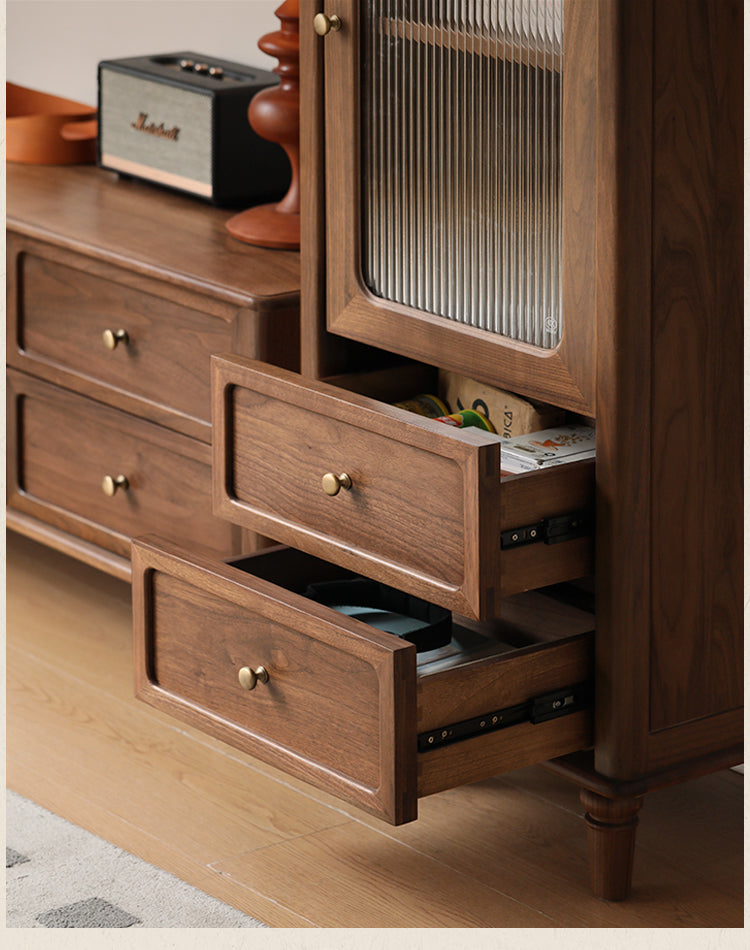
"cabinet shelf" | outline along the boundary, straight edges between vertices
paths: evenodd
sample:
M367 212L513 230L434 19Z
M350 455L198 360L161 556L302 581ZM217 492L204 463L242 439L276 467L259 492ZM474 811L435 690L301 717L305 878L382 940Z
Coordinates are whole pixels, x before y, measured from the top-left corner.
M520 64L557 73L561 72L562 52L558 41L533 35L527 35L523 43L516 39L509 39L502 35L494 37L480 34L475 30L464 27L460 28L392 17L382 17L379 22L379 31L381 35L480 57Z

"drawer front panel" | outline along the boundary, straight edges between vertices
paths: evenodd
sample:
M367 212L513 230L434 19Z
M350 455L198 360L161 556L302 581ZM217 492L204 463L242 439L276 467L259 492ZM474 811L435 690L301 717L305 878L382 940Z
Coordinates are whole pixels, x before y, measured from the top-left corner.
M64 263L27 250L19 256L17 274L19 284L17 345L27 359L91 379L207 423L210 417L209 378L210 353L232 347L232 326L228 321L135 288L131 274L109 267L106 277L86 272L92 265L69 254L70 263ZM128 339L119 341L114 350L107 349L102 338L105 330L125 330Z
M137 690L140 697L258 757L397 823L415 817L415 763L404 754L416 744L413 647L360 625L233 568L193 558L188 561L175 547L140 539L133 544L134 623L137 648ZM239 684L239 669L264 666L270 678L249 691ZM283 560L280 570L292 570L296 553L281 550L265 556Z
M217 552L231 550L233 528L212 515L210 501L210 448L196 441L11 370L8 375L9 442L9 505L127 557L131 536L156 529L167 536ZM125 475L128 487L118 487L112 497L105 494L102 485L105 476Z
M280 523L287 523L328 538L333 546L367 552L380 550L391 563L417 566L414 560L415 526L429 524L429 543L420 550L419 571L444 586L459 589L464 577L462 470L459 463L339 419L334 419L305 408L238 387L234 390L232 442L234 446L230 479L234 494L243 504ZM323 474L347 472L354 483L349 491L342 490L333 498L320 488Z
M591 536L553 544L538 543L501 552L501 532L528 526L555 515L568 514L590 506L593 498L593 464L558 466L556 470L500 479L500 442L480 430L458 430L369 398L241 357L213 357L214 511L230 521L473 618L498 617L502 597L592 573L593 547ZM332 496L325 493L322 478L347 475L352 483Z
M358 572L474 617L493 611L499 595L499 445L477 431L457 437L454 430L387 405L250 360L212 358L214 443L214 510L225 518ZM322 488L323 475L348 473L352 487L331 497Z
M292 753L324 763L347 779L361 781L365 786L378 787L380 777L377 765L380 755L378 683L376 669L366 659L336 650L286 624L282 629L269 618L239 610L237 606L163 573L155 572L151 579L151 594L154 607L154 630L153 677L163 689L190 699L212 714L224 716L271 741L280 742ZM260 684L250 693L238 681L238 670L249 665L274 671L265 689ZM350 733L345 748L337 739L347 729ZM341 689L341 684L357 682L357 690Z

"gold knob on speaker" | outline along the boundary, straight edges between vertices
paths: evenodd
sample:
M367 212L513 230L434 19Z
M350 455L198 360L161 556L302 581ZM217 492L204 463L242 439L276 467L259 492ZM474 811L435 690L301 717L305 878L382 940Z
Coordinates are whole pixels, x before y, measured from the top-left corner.
M348 474L344 473L338 475L329 472L322 477L321 484L324 492L330 496L334 496L338 494L341 489L350 490L352 486L352 479Z
M129 337L127 331L123 329L119 329L114 331L110 329L105 329L103 332L102 337L105 347L110 350L115 350L119 343L123 343L123 345L127 345L129 341Z
M119 488L126 492L129 486L128 479L123 475L118 475L114 477L110 475L105 475L102 480L102 489L105 494L110 497L114 496Z
M261 666L254 670L247 666L240 669L238 675L240 685L245 689L249 691L255 688L258 682L265 684L269 682L269 674L265 667Z
M322 12L315 15L313 22L313 27L316 33L320 36L324 36L331 32L336 32L340 30L342 26L342 21L337 15L333 14L329 16Z

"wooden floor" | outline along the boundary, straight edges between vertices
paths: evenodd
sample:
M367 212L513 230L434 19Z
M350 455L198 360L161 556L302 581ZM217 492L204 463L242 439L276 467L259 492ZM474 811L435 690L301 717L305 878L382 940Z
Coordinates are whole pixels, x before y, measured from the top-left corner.
M643 808L636 853L633 896L627 903L609 904L589 897L584 829L576 788L539 766L424 799L417 822L394 829L155 712L132 698L129 586L26 539L9 534L7 568L7 784L13 790L274 927L370 928L435 927L743 927L743 776L727 771L649 796Z

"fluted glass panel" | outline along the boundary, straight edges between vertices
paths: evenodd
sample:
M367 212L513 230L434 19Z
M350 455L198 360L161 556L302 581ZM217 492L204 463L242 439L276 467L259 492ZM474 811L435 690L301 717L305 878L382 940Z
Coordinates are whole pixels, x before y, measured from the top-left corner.
M362 118L363 270L368 288L379 297L514 339L550 349L559 342L562 328L561 277L561 115L563 0L367 0L362 5Z

